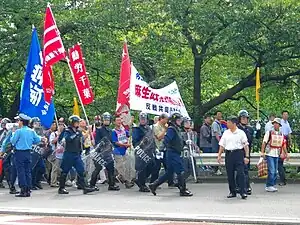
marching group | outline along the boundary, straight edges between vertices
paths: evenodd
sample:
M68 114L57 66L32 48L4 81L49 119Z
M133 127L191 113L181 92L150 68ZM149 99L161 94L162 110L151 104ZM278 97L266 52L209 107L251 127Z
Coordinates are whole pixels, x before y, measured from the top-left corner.
M226 122L222 120L222 112L216 112L214 122L209 115L205 116L204 121L199 133L194 131L193 123L190 119L182 117L180 113L173 113L170 117L166 114L154 117L154 122L150 123L149 115L143 112L139 114L138 125L134 124L134 117L131 124L132 129L123 128L121 117L113 116L106 112L100 116L96 116L93 125L89 126L86 121L75 115L71 116L66 124L64 118L54 121L50 129L44 129L38 118L30 118L25 115L21 114L15 118L17 124L6 118L1 119L0 141L2 164L2 172L0 176L0 187L4 189L3 180L6 179L9 189L9 193L19 197L30 197L33 190L43 189L41 181L46 179L51 187L58 188L58 194L68 194L66 186L75 186L85 194L90 192L99 191L97 184L108 182L108 191L119 191L120 187L116 183L122 184L129 189L137 184L140 192L152 192L155 196L158 187L166 181L169 187L178 187L181 196L190 196L194 195L186 188L186 179L191 171L191 165L196 164L191 156L202 151L204 153L218 153L218 161L221 162L221 154L225 151L225 163L230 193L227 198L236 197L238 192L244 200L252 191L249 180L249 162L253 139L260 137L261 131L259 123L254 128L249 125L249 113L245 110L241 110L237 117L229 117ZM276 185L277 171L279 172L282 186L286 184L283 162L289 158L288 150L292 131L288 122L288 112L284 111L282 119L275 118L275 115L270 115L270 120L265 127L265 133L261 149L261 155L266 159L268 168L268 176L266 186L266 191L271 192L277 191ZM213 167L214 172L218 175L222 174L218 167ZM15 185L17 177L20 191L16 190ZM164 174L160 176L162 165L164 169ZM148 179L150 184L146 185ZM114 129L111 128L114 123Z

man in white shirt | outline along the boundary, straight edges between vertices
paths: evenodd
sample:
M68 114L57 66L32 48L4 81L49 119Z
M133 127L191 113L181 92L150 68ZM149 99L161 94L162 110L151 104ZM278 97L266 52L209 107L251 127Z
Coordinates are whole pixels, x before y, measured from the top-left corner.
M269 121L266 123L265 128L265 133L272 130L273 128L273 123L272 123L276 116L275 114L271 113L269 116Z
M249 163L249 149L248 145L249 145L247 137L245 133L241 130L237 128L238 121L238 117L229 117L227 121L228 130L225 131L219 143L220 146L218 156L218 162L221 163L221 155L225 149L225 163L227 174L230 193L226 198L232 198L236 197L236 188L235 175L235 171L237 171L238 180L237 181L238 185L240 188L240 194L242 199L246 199L247 195L245 189L245 182L244 165Z

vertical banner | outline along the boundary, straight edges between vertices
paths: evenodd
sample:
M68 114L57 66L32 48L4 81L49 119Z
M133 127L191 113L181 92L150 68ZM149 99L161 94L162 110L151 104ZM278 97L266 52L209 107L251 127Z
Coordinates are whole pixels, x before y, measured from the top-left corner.
M55 111L53 101L49 105L46 101L45 103L43 87L42 66L42 54L40 46L36 29L34 28L32 33L32 37L29 55L28 59L27 64L26 72L22 83L20 99L20 105L19 112L27 115L30 117L37 117L41 120L41 124L46 128L50 128L51 125L54 119L54 113Z
M129 55L127 45L125 41L123 48L122 58L120 72L119 87L118 92L117 103L117 107L116 114L120 116L121 117L123 126L128 130L131 122L130 107L129 99L130 95L129 94L130 88L130 84L131 68Z
M94 95L91 88L88 76L86 69L80 44L76 44L71 48L69 50L70 68L71 67L74 78L74 80L76 87L77 88L79 97L83 105L87 105L93 102L94 98Z

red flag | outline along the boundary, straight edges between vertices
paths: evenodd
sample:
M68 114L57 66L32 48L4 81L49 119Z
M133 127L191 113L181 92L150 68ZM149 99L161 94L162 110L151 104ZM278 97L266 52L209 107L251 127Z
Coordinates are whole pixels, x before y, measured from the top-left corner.
M85 105L92 103L94 99L94 96L90 84L84 61L82 52L81 48L79 44L77 44L70 48L69 51L70 65L73 72L74 80L75 85L82 103Z
M45 95L45 101L49 103L51 102L52 96L54 92L54 82L51 65L52 66L60 60L65 58L65 50L61 40L60 33L58 29L51 9L50 4L48 4L45 15L44 26L44 32L43 47L44 45L43 54L43 87Z
M123 125L127 129L130 124L131 120L130 111L129 94L130 88L131 65L127 46L127 44L125 41L123 48L122 59L120 73L119 87L118 91L117 106L117 110L116 114L120 116L121 116Z

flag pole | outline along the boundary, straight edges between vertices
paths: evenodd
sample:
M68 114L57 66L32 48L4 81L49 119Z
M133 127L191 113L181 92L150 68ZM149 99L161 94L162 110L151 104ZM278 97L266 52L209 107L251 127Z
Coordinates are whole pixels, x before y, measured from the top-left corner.
M73 81L75 85L76 90L81 104L83 112L85 116L88 127L90 127L89 119L88 119L85 109L84 105L80 96L80 94L78 88L76 84L74 73L73 74L72 68L70 64L70 61L68 56L66 56L66 60L70 71L72 76Z

